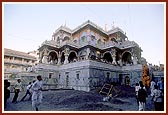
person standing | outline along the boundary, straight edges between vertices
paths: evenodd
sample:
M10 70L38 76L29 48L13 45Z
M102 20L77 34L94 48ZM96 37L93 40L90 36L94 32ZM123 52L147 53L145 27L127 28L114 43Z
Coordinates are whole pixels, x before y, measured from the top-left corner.
M139 106L138 93L138 92L140 88L139 83L136 83L135 89L135 93L138 106Z
M33 93L32 96L32 107L35 108L36 112L37 111L40 109L38 108L42 102L42 88L43 84L41 75L38 75L37 78L37 80L33 83L32 88Z
M8 98L10 97L10 90L7 88L10 86L10 82L7 81L9 80L4 80L4 108L6 108Z
M157 84L152 80L150 84L151 94L151 96L153 96L153 92L155 88L153 87Z
M162 91L163 95L164 93L164 78L162 77L160 81L157 83L158 89Z
M144 90L144 85L142 84L140 84L140 88L138 92L139 108L139 111L144 111L145 109L146 101L147 93L145 89Z
M157 111L163 111L164 110L163 97L163 93L160 89L159 90L157 85L156 85L154 86L155 88L153 92L153 99L156 112Z
M18 96L20 91L22 90L20 89L23 89L21 82L21 79L18 79L16 84L14 86L14 90L15 94L13 98L12 103L16 103L17 101Z
M30 81L28 85L26 88L26 93L22 99L21 100L21 101L25 101L24 100L27 95L31 96L29 98L29 100L31 100L32 92L31 94L31 89L32 85Z

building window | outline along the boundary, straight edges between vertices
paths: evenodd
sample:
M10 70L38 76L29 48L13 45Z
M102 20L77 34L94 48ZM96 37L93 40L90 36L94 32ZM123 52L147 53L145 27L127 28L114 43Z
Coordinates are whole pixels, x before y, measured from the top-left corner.
M59 74L59 80L61 78L61 74Z
M76 74L76 79L79 80L80 80L79 77L79 73Z
M110 73L108 71L107 73L106 76L107 74L106 78L106 82L109 83L110 83Z

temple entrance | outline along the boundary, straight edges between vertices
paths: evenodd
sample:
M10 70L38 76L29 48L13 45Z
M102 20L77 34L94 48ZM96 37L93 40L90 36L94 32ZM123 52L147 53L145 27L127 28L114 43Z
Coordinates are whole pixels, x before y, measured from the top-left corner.
M125 79L125 85L129 85L128 86L130 85L130 80L129 76L126 76Z

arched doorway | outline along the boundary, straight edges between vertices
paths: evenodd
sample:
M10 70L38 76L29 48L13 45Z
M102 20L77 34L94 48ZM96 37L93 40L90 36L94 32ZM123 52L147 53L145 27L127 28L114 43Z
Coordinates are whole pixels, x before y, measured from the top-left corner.
M129 76L126 76L125 79L125 85L130 85L130 80Z
M103 57L103 60L107 63L112 63L113 60L112 59L111 53L110 52L106 52Z
M126 52L122 55L122 59L123 65L132 64L131 52L130 54L130 52Z
M55 51L51 51L48 56L48 62L51 64L57 64L58 60L57 53Z
M68 59L69 63L77 61L77 54L73 51L69 54Z

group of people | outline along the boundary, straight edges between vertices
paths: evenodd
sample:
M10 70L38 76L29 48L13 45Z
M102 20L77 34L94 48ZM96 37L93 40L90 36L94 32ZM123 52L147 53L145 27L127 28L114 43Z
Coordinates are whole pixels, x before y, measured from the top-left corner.
M155 83L152 79L150 86L150 95L152 98L152 100L150 100L154 103L155 111L163 111L164 109L164 82L162 77L161 80L157 83ZM148 98L148 92L145 86L144 86L142 81L139 81L139 83L136 83L135 90L137 102L139 109L139 111L143 111L145 110L146 100L147 96Z
M42 101L42 87L43 85L42 78L39 74L37 77L37 80L34 80L33 83L29 82L28 86L26 88L26 92L22 99L21 100L21 101L25 101L23 100L25 99L28 94L29 96L29 100L32 100L32 105L33 109L35 109L37 111L40 109L38 108ZM15 93L13 98L12 103L16 103L19 95L19 93L23 88L21 83L21 79L18 79L16 84L14 86L14 93ZM5 83L4 96L5 99L4 104L6 108L6 103L8 98L10 97L10 92L8 88L10 86L8 85L7 84L5 81L6 85Z
M33 81L33 83L29 82L28 86L26 88L26 92L22 99L20 100L22 101L27 97L25 96L30 95L29 100L32 100L32 105L33 109L37 111L39 110L39 106L42 102L42 89L43 83L42 78L39 74L37 77L37 80ZM164 80L162 77L161 80L157 83L155 83L152 79L150 86L150 96L152 96L152 101L154 102L155 110L158 111L163 111L164 109ZM135 90L137 102L139 109L139 111L143 111L145 110L146 100L147 96L148 98L148 92L144 85L142 81L139 81L139 83L136 83ZM19 93L23 87L22 86L21 81L22 80L18 79L17 82L14 87L15 89L15 93L13 98L12 103L16 103L19 95ZM7 100L10 96L10 92L8 88L10 85L10 81L9 83L6 79L4 82L4 107L6 107L6 104ZM112 98L108 98L107 100L111 99Z

